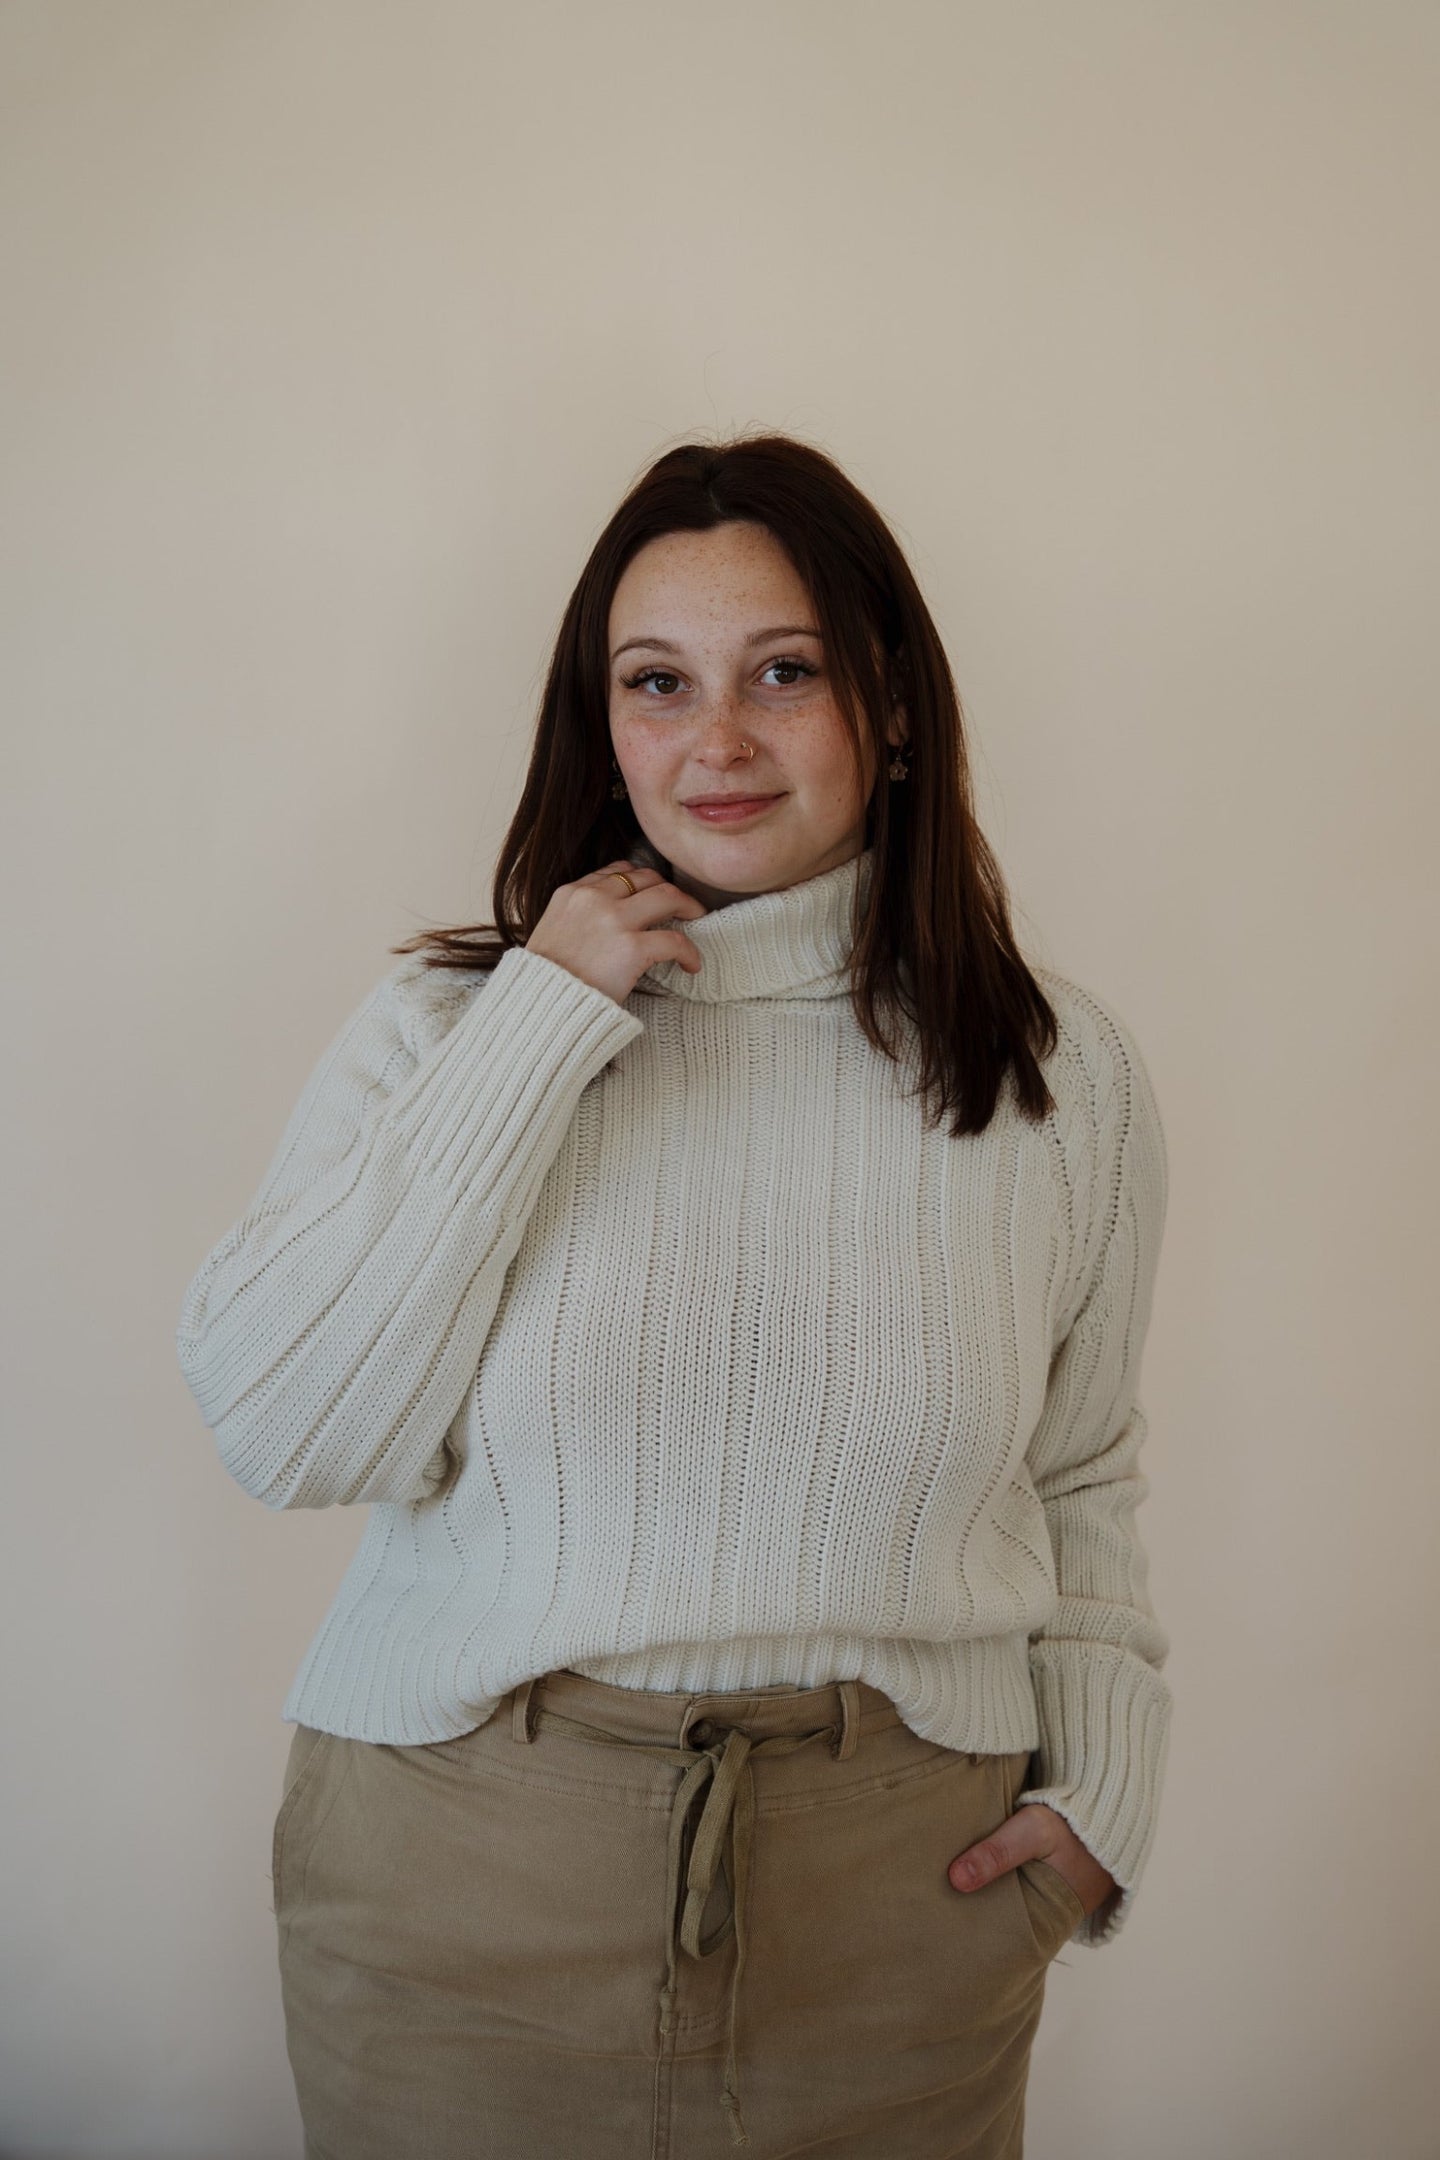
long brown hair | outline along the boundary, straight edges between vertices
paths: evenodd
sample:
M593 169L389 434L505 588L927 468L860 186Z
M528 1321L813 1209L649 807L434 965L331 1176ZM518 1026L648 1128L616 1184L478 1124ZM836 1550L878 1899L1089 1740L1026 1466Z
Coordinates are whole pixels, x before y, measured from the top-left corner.
M557 888L647 844L628 801L612 797L608 633L612 596L630 559L648 542L674 531L705 531L731 520L759 522L783 545L813 600L836 701L856 752L867 733L879 772L866 812L865 844L875 850L868 902L855 925L849 987L856 1019L874 1048L913 1061L930 1120L952 1113L953 1136L987 1127L1008 1072L1022 1113L1038 1122L1055 1104L1039 1065L1059 1040L1055 1013L1017 949L1003 876L974 816L969 759L960 701L939 635L901 549L877 509L824 452L787 435L765 434L678 446L661 455L631 487L598 538L565 610L549 666L525 786L497 858L492 889L495 922L424 931L389 950L424 954L427 966L489 971L508 948L527 941ZM897 699L907 713L910 772L904 780L890 780L886 717ZM902 1016L909 1030L898 1045L886 1028Z

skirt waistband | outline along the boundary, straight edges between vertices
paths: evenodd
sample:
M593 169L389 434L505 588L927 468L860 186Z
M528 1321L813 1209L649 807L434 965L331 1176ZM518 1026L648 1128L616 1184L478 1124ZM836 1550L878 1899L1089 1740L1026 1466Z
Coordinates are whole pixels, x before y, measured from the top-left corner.
M594 1679L565 1667L525 1681L513 1691L511 1716L513 1736L520 1742L532 1738L538 1706L605 1728L617 1739L685 1748L697 1725L723 1729L739 1726L753 1739L808 1732L830 1721L840 1727L834 1753L849 1758L862 1736L893 1727L902 1721L891 1698L860 1679L832 1682L803 1690L786 1686L727 1691L655 1691L627 1688Z

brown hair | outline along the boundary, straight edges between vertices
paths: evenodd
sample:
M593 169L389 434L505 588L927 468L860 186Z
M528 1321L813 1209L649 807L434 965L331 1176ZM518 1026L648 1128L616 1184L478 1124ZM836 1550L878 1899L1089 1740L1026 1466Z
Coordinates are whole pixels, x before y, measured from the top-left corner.
M703 531L734 519L759 522L784 546L813 601L836 702L857 752L865 730L877 758L878 776L866 811L865 844L875 849L868 903L854 929L849 988L856 1019L874 1048L899 1058L885 1023L903 1016L911 1031L905 1043L933 1121L953 1111L952 1134L984 1131L1009 1072L1023 1113L1037 1121L1055 1106L1039 1064L1059 1040L1055 1013L1016 947L1002 873L975 819L963 713L942 643L903 553L879 512L828 455L788 435L766 434L678 446L661 455L630 489L599 536L565 610L549 665L525 787L497 858L492 888L495 922L424 931L389 950L423 953L428 967L490 970L508 948L527 941L558 886L632 853L644 839L629 802L612 797L608 638L611 598L637 550L672 530ZM886 719L895 700L907 713L910 774L890 781Z

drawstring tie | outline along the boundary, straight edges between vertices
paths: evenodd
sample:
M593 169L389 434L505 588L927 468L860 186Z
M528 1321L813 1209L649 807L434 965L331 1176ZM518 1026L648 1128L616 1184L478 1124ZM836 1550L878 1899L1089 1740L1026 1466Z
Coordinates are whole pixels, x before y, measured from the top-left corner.
M756 1755L789 1753L824 1738L836 1751L847 1738L852 1746L859 1718L854 1682L837 1683L852 1726L830 1723L803 1735L776 1734L756 1741L736 1725L700 1748L633 1741L538 1705L529 1707L530 1687L521 1689L514 1708L517 1738L541 1726L596 1743L632 1747L683 1767L684 1772L673 1797L667 1852L667 1979L660 1998L660 2029L663 2036L673 2031L678 1948L700 1961L716 1953L734 1932L736 1951L728 2015L726 2064L721 2097L733 2144L750 2143L741 2112L736 2059L739 1986L746 1953L745 1915L751 1863L755 1814L752 1759ZM702 1918L722 1859L730 1894L730 1907L707 1941L701 1937ZM697 1821L685 1876L685 1901L677 1930L682 1852L687 1823L696 1797L709 1786ZM719 1733L714 1720L704 1718L692 1730Z

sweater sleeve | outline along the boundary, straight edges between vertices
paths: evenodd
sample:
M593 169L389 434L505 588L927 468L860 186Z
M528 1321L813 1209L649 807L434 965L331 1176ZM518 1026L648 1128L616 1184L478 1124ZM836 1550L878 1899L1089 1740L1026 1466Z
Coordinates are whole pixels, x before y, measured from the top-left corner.
M1038 1763L1020 1801L1053 1807L1114 1877L1122 1892L1085 1919L1074 1939L1092 1948L1112 1939L1129 1913L1152 1843L1168 1748L1171 1693L1161 1674L1170 1646L1148 1596L1146 1555L1135 1531L1135 1510L1150 1488L1137 1463L1148 1426L1138 1389L1168 1196L1167 1150L1151 1081L1132 1035L1111 1011L1101 1031L1112 1068L1098 1092L1100 1226L1097 1253L1072 1322L1052 1361L1046 1399L1026 1456L1048 1524L1059 1593L1056 1610L1032 1640L1030 1661L1039 1715Z
M312 1071L251 1206L205 1258L185 1293L176 1340L181 1368L228 1471L246 1491L273 1509L426 1499L449 1470L446 1436L470 1388L510 1261L586 1085L644 1026L628 1009L548 958L515 946L475 988L456 994L452 976L408 957L353 1012Z

